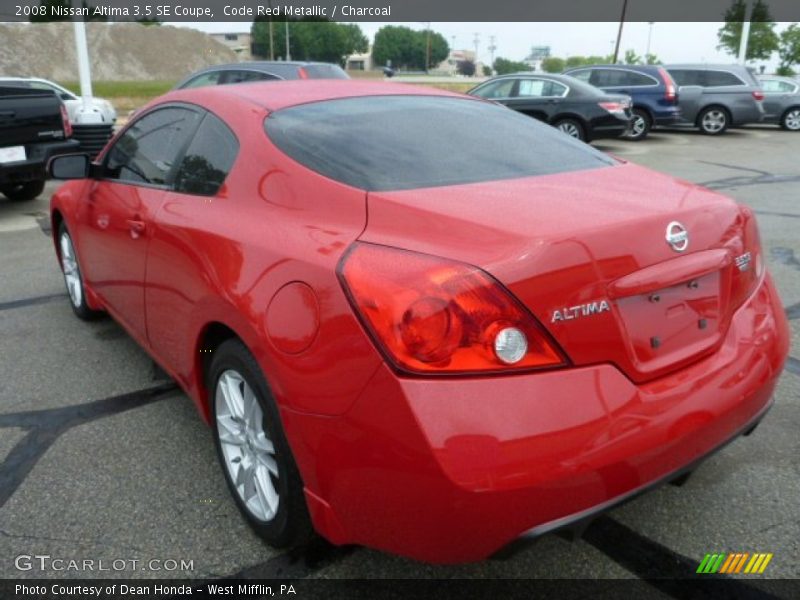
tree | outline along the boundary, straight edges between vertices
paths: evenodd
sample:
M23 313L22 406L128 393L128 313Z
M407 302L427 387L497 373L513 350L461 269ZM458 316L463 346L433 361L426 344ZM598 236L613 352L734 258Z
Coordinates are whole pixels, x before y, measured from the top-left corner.
M532 68L526 62L513 61L500 57L495 59L493 67L498 75L502 75L511 73L532 71Z
M637 65L642 64L642 57L638 56L634 50L629 49L625 51L624 58L624 64L633 65Z
M725 24L718 32L719 44L717 50L723 50L734 56L738 56L744 21L746 21L748 16L751 23L746 56L746 60L768 60L774 51L778 49L779 39L774 30L776 25L772 19L767 4L762 0L756 0L752 7L752 14L746 16L745 11L746 4L745 0L734 0L732 6L725 12Z
M382 28L376 33L372 52L373 62L378 65L386 65L389 60L393 68L402 68L414 70L427 70L437 65L447 58L450 52L449 46L443 35L437 32L426 30L419 31L403 26L390 25Z
M471 77L475 74L476 70L476 66L474 62L470 60L462 60L457 63L456 67L459 74L467 77Z
M780 59L779 74L790 76L794 74L792 67L800 62L800 27L797 23L793 23L785 30L780 34L780 42L778 52Z
M650 53L645 55L645 64L650 65L657 65L661 63L661 61L657 55Z
M483 66L482 64L482 70L483 76L488 77L492 76L492 68L489 66L484 64Z
M346 57L354 53L365 51L368 46L366 38L357 25L337 23L316 17L309 17L298 19L288 20L289 37L291 58L297 60L310 60L334 63L343 65ZM269 57L270 47L270 25L268 17L262 17L254 22L251 31L254 47L259 49L259 53ZM286 19L280 21L272 20L272 44L275 58L286 58Z
M562 58L556 57L548 57L543 59L541 65L543 71L550 73L560 73L564 70L566 65L566 61Z

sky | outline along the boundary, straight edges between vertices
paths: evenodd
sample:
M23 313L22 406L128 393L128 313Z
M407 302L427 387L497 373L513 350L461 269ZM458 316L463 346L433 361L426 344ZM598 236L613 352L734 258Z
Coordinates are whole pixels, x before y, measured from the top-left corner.
M619 22L521 23L494 22L464 23L431 23L431 29L444 35L452 49L474 49L475 33L479 34L478 54L481 61L488 64L490 60L489 37L495 35L496 55L515 60L524 60L532 46L550 46L553 56L586 55L611 55L619 26ZM696 62L735 62L734 57L716 49L717 32L723 23L704 22L698 23L673 23L662 22L651 25L646 22L625 22L619 55L632 48L638 55L645 55L650 35L650 49L663 63ZM249 23L214 22L210 23L169 23L174 25L192 27L207 32L237 32L249 30ZM426 29L427 23L416 22L412 23L358 23L371 41L376 31L387 24L407 26L416 29ZM766 64L768 71L777 67L777 55L770 61L757 61L755 65ZM776 31L781 32L789 23L778 23Z

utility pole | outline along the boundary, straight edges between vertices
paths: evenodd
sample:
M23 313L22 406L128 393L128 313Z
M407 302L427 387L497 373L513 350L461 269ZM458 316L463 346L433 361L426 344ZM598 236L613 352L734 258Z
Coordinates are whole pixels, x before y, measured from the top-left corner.
M290 44L290 40L289 25L288 18L285 22L285 42L286 50L285 61L291 61Z
M647 46L645 56L645 62L647 62L647 58L650 54L651 48L651 41L654 22L648 22L649 24L649 30L648 35Z
M496 39L493 34L490 38L490 44L488 47L490 54L490 68L493 72L494 66L493 68L494 62L494 54L496 50L495 39ZM477 56L476 61L477 63Z
M618 33L615 46L613 59L613 63L616 64L618 60L620 44L623 31L624 22L627 9L628 0L623 0L623 4Z
M427 21L427 37L426 60L426 72L430 69L431 50L431 23Z
M477 31L474 34L474 40L473 40L475 52L474 57L474 61L477 62L478 60L478 51L479 47L480 35Z
M742 24L742 33L740 41L738 60L741 65L746 64L747 50L751 25L750 20L749 20L753 15L749 15L750 11L750 4L749 0L744 0L744 11L743 16L744 20Z

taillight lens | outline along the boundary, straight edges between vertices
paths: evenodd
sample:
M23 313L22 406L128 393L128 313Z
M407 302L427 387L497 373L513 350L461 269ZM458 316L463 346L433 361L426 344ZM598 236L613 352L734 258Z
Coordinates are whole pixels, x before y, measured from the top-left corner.
M558 367L566 364L566 359L530 313L497 281L476 267L423 254L366 243L355 243L343 258L338 269L339 278L355 310L380 349L395 367L406 372L423 374L492 373Z
M73 134L73 130L66 107L62 103L60 107L61 111L62 121L65 137L71 137Z
M601 102L598 103L600 107L612 114L620 116L625 116L625 112L629 107L629 103L625 102Z
M677 91L676 86L674 82L668 72L664 68L660 67L658 69L659 75L660 75L665 86L665 99L670 102L675 102L677 99Z
M759 90L755 91L753 91L752 94L753 98L757 101L763 101L765 96L763 92Z
M299 79L308 79L309 77L308 73L306 69L302 67L298 67L298 75Z

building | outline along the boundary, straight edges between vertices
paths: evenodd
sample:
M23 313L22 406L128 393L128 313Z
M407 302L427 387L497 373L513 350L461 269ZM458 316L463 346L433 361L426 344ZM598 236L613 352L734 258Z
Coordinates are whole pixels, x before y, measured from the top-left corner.
M530 66L535 71L542 71L542 61L551 56L551 46L533 46L529 55L523 61Z
M351 71L370 71L375 68L372 57L372 46L370 45L367 52L363 53L352 54L347 58L346 65L346 70Z
M451 49L447 59L443 61L437 66L430 71L434 74L450 76L454 76L458 75L458 64L463 61L476 62L476 55L474 50L459 50ZM481 64L476 63L476 74L480 75Z
M252 41L250 32L231 32L229 33L211 33L209 35L235 52L240 60L249 60L252 58L251 49L251 43Z

